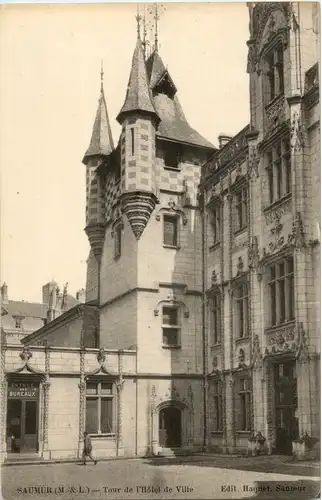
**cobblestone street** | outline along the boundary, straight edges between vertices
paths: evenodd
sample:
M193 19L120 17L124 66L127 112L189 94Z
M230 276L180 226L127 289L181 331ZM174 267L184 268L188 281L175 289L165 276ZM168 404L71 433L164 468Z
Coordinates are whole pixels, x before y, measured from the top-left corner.
M285 463L274 460L269 461L232 457L196 458L190 459L157 459L117 460L100 462L95 466L89 463L85 468L76 463L41 465L19 465L4 467L2 471L2 497L6 500L20 498L45 500L61 498L66 500L79 499L108 499L112 500L135 499L230 499L249 498L302 500L315 498L320 489L319 464L304 465L297 463Z

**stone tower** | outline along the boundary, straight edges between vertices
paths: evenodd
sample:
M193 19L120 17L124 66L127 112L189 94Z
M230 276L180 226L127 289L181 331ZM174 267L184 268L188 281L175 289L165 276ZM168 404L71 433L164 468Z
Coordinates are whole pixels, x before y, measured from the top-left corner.
M179 399L185 399L194 392L201 398L202 361L203 357L202 336L202 288L201 221L197 198L197 191L202 165L215 148L188 124L178 99L176 87L156 48L147 60L138 27L138 32L125 99L117 118L122 128L117 147L113 149L104 96L102 91L90 147L83 162L87 165L87 232L92 250L88 262L87 300L98 299L100 307L100 347L116 349L137 349L136 371L140 377L135 384L141 407L142 422L138 423L137 438L144 450L153 446L155 430L151 429L149 441L146 432L151 374L156 374L155 387L156 394L170 392L174 383ZM196 424L198 439L203 439L198 420ZM176 374L187 379L175 382ZM182 436L183 443L189 436Z

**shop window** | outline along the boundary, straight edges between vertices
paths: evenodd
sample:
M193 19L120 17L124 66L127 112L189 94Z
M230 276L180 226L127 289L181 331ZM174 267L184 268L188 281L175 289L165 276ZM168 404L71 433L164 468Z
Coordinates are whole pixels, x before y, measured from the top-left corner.
M290 142L289 137L286 137L281 140L272 147L266 154L267 173L269 197L268 200L270 204L282 198L291 192L292 188L291 168Z
M105 382L88 382L86 385L86 420L85 429L90 434L109 434L114 433L114 402L113 387L112 383Z
M247 187L244 187L235 193L235 215L236 213L235 221L236 219L235 231L239 231L245 229L247 226L247 216L248 198L248 194Z
M163 216L163 244L168 247L178 247L178 231L179 219L177 215L169 215L167 214Z
M240 338L248 337L248 285L247 281L237 285L234 290L235 308L235 335L237 339Z
M294 269L293 258L289 257L281 260L269 266L268 271L269 305L270 303L270 326L275 326L294 319Z
M163 306L162 313L162 321L163 343L164 346L176 346L180 345L180 335L181 327L180 329L179 307Z
M247 377L241 377L236 380L237 386L236 403L236 407L237 429L241 431L251 431L251 396L250 379Z
M223 413L222 396L222 385L220 380L216 380L215 382L214 380L214 397L213 395L214 406L213 430L215 432L220 432L223 430L222 427L222 422L223 418L222 417Z
M221 339L221 295L218 293L213 296L211 302L210 319L211 337L210 342L211 340L211 345L215 345L220 343Z
M279 95L284 93L284 56L283 49L282 45L279 45L266 56L266 74L267 96L267 104Z

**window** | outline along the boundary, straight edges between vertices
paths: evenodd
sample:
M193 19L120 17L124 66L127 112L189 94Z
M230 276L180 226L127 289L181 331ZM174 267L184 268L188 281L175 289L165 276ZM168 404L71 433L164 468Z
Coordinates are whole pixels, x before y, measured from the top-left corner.
M221 221L221 207L218 205L211 209L211 221L212 233L213 239L212 244L216 244L220 241Z
M268 270L269 274L269 279L268 283L269 287L270 313L270 325L275 326L294 319L294 278L293 259L292 257L286 258L270 266Z
M238 231L247 227L247 215L248 197L247 188L245 187L236 193L236 231Z
M180 156L179 152L176 147L172 145L168 145L165 154L164 163L166 167L173 168L177 169L179 166Z
M134 127L130 128L131 140L131 155L134 156L135 152L135 139L134 128L132 128Z
M248 337L248 283L244 283L237 286L234 292L235 302L235 310L236 314L235 316L236 334L236 338Z
M284 93L284 60L283 47L279 45L274 51L270 52L266 59L267 74L267 102L271 101L277 96Z
M223 413L222 408L222 385L220 380L215 380L214 385L214 409L213 430L214 432L218 432L222 431L222 417Z
M237 424L240 431L251 431L251 400L250 379L247 377L242 377L237 380L237 402L236 415L238 420Z
M16 317L15 320L15 328L20 329L22 328L23 320L24 319L20 317Z
M266 158L269 196L269 202L270 204L277 201L291 192L292 185L291 176L291 167L290 144L289 137L286 137L273 146L271 150L266 153Z
M218 294L215 294L212 300L211 315L211 344L214 345L219 344L221 340L221 296L218 292Z
M179 335L180 331L179 320L179 309L175 307L165 306L163 307L162 320L163 340L163 344L167 346L176 346L180 345L180 340Z
M88 382L86 385L86 424L85 426L87 433L92 434L113 433L113 420L114 398L112 388L112 383L101 381L103 382Z
M122 232L122 228L121 224L119 224L115 227L114 232L114 257L117 258L121 256L121 252Z
M175 215L164 215L163 220L163 241L164 245L172 247L177 247L178 245L178 217Z

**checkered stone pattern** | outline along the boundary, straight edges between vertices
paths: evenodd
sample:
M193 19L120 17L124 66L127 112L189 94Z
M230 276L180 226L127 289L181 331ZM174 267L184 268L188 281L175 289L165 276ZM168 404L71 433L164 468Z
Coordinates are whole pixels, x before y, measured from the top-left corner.
M107 177L105 191L105 218L107 222L111 219L112 215L112 210L118 199L120 195L121 191L121 186L120 181L116 181L114 173L110 172Z
M181 193L186 190L186 199L185 203L189 205L196 206L197 202L197 192L200 179L201 166L187 163L181 163L181 168L177 171L165 169L163 159L158 158L157 167L157 177L156 181L160 190L173 191L171 192Z

